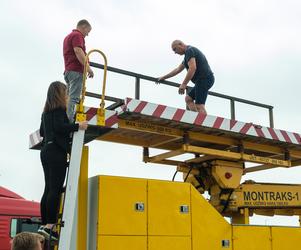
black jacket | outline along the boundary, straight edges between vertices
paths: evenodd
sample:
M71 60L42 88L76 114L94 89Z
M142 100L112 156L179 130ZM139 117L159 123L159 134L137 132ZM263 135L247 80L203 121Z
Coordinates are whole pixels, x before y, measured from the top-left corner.
M55 144L59 147L66 152L70 152L71 147L70 146L71 140L70 133L79 130L79 125L70 123L66 114L66 110L62 109L63 108L59 108L48 112L43 112L42 116L40 128L40 134L43 138L43 145L46 145L49 141Z

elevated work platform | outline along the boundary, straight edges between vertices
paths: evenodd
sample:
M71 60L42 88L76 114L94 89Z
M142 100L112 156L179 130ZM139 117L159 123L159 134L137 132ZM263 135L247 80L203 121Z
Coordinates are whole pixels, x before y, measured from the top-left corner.
M105 110L105 126L101 126L97 125L97 108L89 107L84 107L85 118L88 120L89 128L85 135L85 144L95 139L132 145L141 146L145 148L155 148L168 150L168 152L156 156L150 157L145 149L144 161L178 166L179 164L200 163L216 159L232 160L240 162L253 162L261 164L255 167L245 169L245 173L260 170L276 167L289 167L301 165L301 136L300 134L229 119L166 106L129 98L126 98L123 106L115 110ZM38 150L41 140L38 130L30 136L30 148ZM191 153L197 156L183 162L168 159L185 153Z

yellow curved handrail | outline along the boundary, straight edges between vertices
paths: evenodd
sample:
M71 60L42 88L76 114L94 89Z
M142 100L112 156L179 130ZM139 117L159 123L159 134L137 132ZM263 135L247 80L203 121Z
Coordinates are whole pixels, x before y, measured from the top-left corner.
M107 58L105 54L100 50L96 49L92 49L86 54L84 68L83 77L82 94L81 99L79 105L79 112L83 113L83 105L85 97L86 91L86 84L88 67L89 61L89 57L92 53L96 52L102 55L102 56L104 60L104 71L103 80L102 91L100 107L102 109L104 109L105 105L105 100L104 102L105 96L106 83L107 73Z

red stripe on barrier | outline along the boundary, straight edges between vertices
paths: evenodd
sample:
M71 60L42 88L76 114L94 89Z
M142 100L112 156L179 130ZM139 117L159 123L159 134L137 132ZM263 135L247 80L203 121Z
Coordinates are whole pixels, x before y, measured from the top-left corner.
M274 140L279 140L279 139L273 128L269 128L268 126L268 131L269 131L271 135Z
M232 128L236 125L237 121L235 120L230 120L230 130L232 130Z
M247 133L251 126L253 126L253 124L251 123L246 123L239 132L245 134Z
M194 122L194 124L199 125L201 125L204 121L207 116L207 115L202 113L198 113L198 114Z
M286 142L290 142L291 144L291 140L288 135L286 131L280 130L280 131L284 138Z
M118 122L118 118L117 114L115 114L105 120L105 126L107 127L111 127L117 123Z
M174 115L172 119L172 120L179 121L180 121L183 116L185 112L185 110L181 109L177 109L177 110Z
M153 114L153 116L158 117L160 117L166 108L166 106L162 105L158 105L158 106L155 110Z
M97 114L97 108L89 108L87 112L85 113L86 115L86 120L89 121Z
M224 118L218 117L217 117L213 125L213 128L220 128L221 125L224 120Z
M257 133L257 135L261 137L265 137L265 136L261 128L256 128L255 126L255 129Z
M134 99L127 97L126 100L125 104L126 103L127 104Z
M141 101L138 105L133 112L135 112L140 113L144 108L147 104L147 102L143 101Z

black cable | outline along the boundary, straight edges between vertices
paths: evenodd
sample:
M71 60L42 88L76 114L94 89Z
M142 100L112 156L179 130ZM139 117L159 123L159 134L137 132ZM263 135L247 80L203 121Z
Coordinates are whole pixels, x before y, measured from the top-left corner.
M222 212L223 214L225 212L229 205L230 199L232 195L232 194L234 191L234 190L233 188L230 192L225 204L223 209Z
M173 176L172 180L173 182L178 172L178 170L176 170Z

